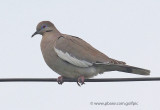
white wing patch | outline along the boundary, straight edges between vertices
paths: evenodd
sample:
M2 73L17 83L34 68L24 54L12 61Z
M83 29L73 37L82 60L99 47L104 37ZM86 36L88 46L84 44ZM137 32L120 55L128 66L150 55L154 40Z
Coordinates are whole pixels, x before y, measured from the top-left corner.
M88 67L93 65L93 64L84 60L80 60L72 56L66 52L67 53L62 52L62 51L55 48L54 49L55 51L60 58L76 66L83 67Z

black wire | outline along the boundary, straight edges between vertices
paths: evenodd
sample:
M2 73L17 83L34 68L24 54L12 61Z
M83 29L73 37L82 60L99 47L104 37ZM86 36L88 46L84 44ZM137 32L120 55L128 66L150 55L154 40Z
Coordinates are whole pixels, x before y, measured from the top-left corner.
M85 79L85 82L124 82L139 81L160 81L160 77L142 77L140 78L101 78L89 79ZM0 78L0 82L57 82L57 78ZM63 79L64 82L77 82L77 79Z

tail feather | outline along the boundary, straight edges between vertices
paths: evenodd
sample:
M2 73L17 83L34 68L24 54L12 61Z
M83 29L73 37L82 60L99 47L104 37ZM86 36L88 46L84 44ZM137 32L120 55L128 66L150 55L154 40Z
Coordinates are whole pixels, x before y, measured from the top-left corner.
M101 69L99 70L103 70L99 73L102 73L106 71L118 71L123 72L136 74L143 75L150 75L150 70L140 68L132 66L120 64L112 64L110 65L101 65Z
M150 75L150 70L140 68L126 65L120 65L119 67L118 65L117 71L120 71L130 73L142 75Z

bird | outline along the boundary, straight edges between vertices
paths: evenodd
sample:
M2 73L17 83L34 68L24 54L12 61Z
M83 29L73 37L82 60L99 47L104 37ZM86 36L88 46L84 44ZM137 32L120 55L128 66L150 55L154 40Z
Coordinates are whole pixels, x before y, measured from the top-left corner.
M30 37L32 37L38 34L42 35L42 37L40 45L42 53L44 60L46 63L52 70L60 75L57 79L58 84L62 85L64 78L74 79L78 82L77 83L79 86L84 84L85 80L86 79L91 78L99 74L101 74L105 72L116 71L130 73L141 75L150 75L150 70L145 69L128 65L125 62L117 60L114 59L109 57L103 53L96 49L88 43L82 39L78 37L66 34L61 33L55 26L52 22L48 21L42 21L37 25L36 30L36 32Z

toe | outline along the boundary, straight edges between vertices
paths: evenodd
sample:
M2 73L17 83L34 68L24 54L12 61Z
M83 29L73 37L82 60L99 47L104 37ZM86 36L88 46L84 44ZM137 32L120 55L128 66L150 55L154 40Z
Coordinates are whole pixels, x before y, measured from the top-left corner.
M61 76L57 78L57 80L58 84L62 85L63 83L63 76Z
M79 86L85 84L84 81L85 80L84 76L80 76L78 79L77 83Z

